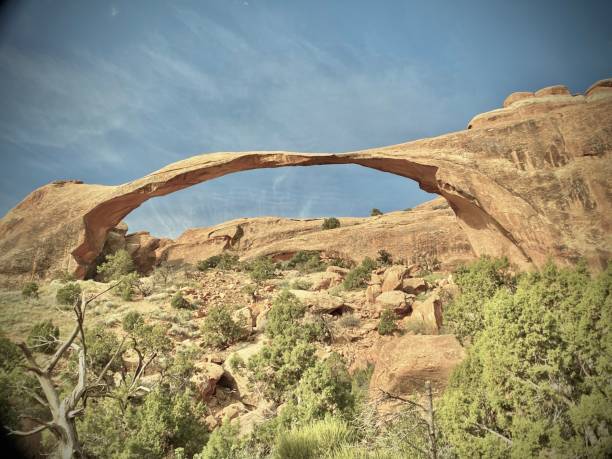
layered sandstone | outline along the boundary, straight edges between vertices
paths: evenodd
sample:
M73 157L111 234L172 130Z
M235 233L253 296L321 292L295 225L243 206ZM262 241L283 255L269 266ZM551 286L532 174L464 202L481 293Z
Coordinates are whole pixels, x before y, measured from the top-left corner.
M507 106L475 117L464 131L402 144L342 154L307 154L279 152L216 153L197 156L177 162L137 180L118 186L89 185L73 181L56 182L35 190L0 221L0 275L4 283L16 278L48 276L55 269L69 269L81 277L90 272L103 248L109 232L132 210L150 198L167 194L233 172L261 168L334 164L356 164L399 175L417 181L423 190L441 195L448 201L476 254L505 255L522 267L540 265L550 258L564 264L584 256L595 269L608 262L612 250L612 195L610 181L612 174L612 80L602 80L594 85L583 95L569 95L568 91L556 87L534 92L533 97L520 97L508 101Z
M341 227L333 230L321 230L323 219L294 219L271 217L237 219L214 227L190 229L174 241L166 241L156 252L157 261L195 264L199 261L229 249L236 253L243 259L250 259L264 255L280 260L290 259L299 250L319 251L325 256L349 259L359 262L365 257L376 258L380 249L388 251L395 260L404 259L410 261L412 257L422 254L439 259L444 269L450 269L473 259L475 255L467 238L458 223L452 210L441 197L407 211L400 211L369 218L340 218Z

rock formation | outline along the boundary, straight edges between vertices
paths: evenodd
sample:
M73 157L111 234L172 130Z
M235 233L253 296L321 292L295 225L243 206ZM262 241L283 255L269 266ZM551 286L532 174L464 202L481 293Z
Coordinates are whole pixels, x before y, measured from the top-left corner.
M244 259L249 259L264 255L280 260L290 259L299 250L319 251L324 255L337 256L359 262L366 256L376 258L380 248L387 250L395 260L404 259L409 260L413 254L425 253L438 258L446 269L450 269L475 257L465 233L461 230L451 209L441 197L407 211L400 211L369 218L340 218L341 227L333 230L321 231L322 219L293 219L273 217L247 218L230 221L210 228L189 229L174 241L164 241L156 251L156 260L174 263L184 262L193 264L230 248Z
M417 181L423 190L444 196L454 211L476 254L505 255L521 267L540 265L550 258L565 264L584 256L593 268L599 268L609 260L612 249L612 194L610 184L612 173L612 80L601 80L588 89L584 95L571 96L565 87L555 86L527 94L509 96L503 108L475 116L464 131L402 144L342 154L307 154L279 152L216 153L197 156L177 162L137 180L118 186L89 185L74 181L58 181L35 190L0 220L0 274L3 283L22 277L43 277L58 269L69 269L81 278L91 272L111 230L131 211L147 200L234 172L260 168L333 164L356 164L399 175Z

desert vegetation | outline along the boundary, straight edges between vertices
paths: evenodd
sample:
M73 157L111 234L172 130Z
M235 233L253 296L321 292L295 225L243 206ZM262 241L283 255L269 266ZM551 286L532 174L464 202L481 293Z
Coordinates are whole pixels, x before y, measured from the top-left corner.
M421 264L406 267L381 248L376 261L368 257L351 269L340 267L317 251L299 251L283 263L264 257L241 261L232 253L205 260L194 269L160 267L145 277L138 275L123 254L109 257L99 270L106 283L87 281L37 283L37 295L15 294L34 311L61 306L64 327L44 318L33 322L19 340L0 337L3 422L9 436L39 435L39 450L91 457L293 458L500 457L606 457L610 442L610 340L612 268L593 276L584 265L562 269L551 263L539 271L521 273L505 259L482 258L458 269L450 277L436 270L431 257L420 257ZM444 332L456 336L465 355L444 384L423 381L406 374L396 381L414 388L407 392L382 381L375 362L359 358L379 341L435 337ZM55 403L65 403L75 415L57 418ZM443 304L444 327L428 315Z

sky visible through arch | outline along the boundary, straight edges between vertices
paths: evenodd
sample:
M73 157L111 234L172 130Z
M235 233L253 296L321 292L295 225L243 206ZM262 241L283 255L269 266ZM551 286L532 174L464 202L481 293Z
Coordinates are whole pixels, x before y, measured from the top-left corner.
M4 3L0 12L0 212L4 214L32 190L57 178L75 178L90 183L117 184L138 178L173 161L204 152L252 150L339 152L392 144L462 129L473 115L499 107L508 93L562 83L575 92L583 92L594 81L612 76L612 3L601 1L356 1L216 0L194 1L73 1L26 0ZM387 211L410 207L429 198L413 181L356 166L324 166L251 171L235 174L164 197L150 200L127 217L131 230L146 229L157 235L174 236L187 227L208 225L243 216L276 215L303 217L334 215L366 215L373 206Z

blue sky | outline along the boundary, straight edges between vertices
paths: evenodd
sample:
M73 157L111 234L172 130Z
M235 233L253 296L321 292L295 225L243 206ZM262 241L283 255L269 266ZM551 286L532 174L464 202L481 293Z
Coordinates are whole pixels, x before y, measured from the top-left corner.
M401 142L463 129L474 114L499 107L507 93L561 83L582 93L595 80L612 76L612 2L568 1L296 1L278 0L128 1L26 1L5 5L0 13L0 213L5 213L35 188L58 178L76 178L91 183L117 184L132 180L174 161L203 152L251 150L345 151ZM157 235L175 236L188 227L207 225L242 216L277 215L302 217L332 215L366 215L373 206L385 211L410 207L429 198L414 182L351 165L250 171L221 178L166 197L150 200L126 219L132 230L148 229Z

